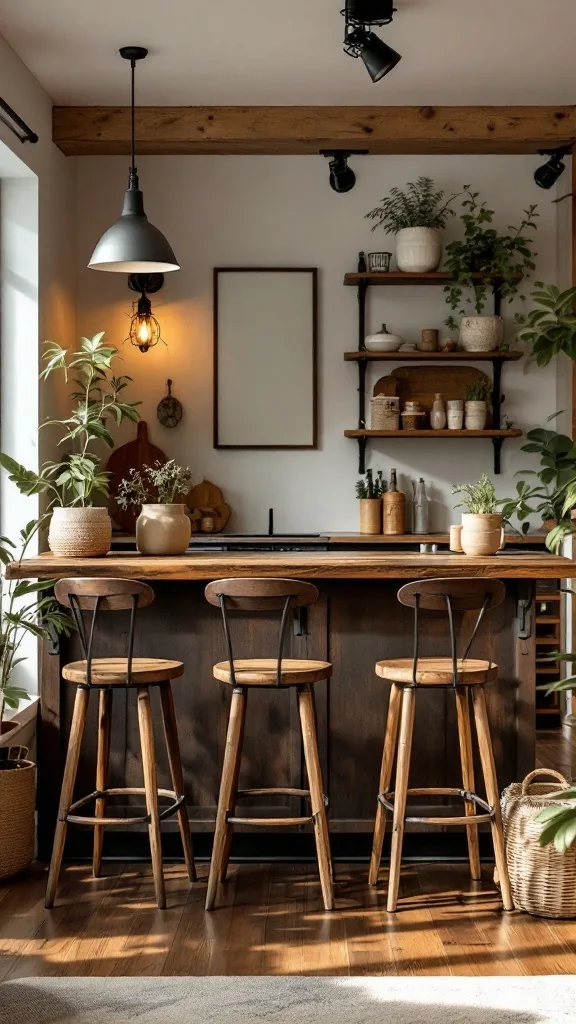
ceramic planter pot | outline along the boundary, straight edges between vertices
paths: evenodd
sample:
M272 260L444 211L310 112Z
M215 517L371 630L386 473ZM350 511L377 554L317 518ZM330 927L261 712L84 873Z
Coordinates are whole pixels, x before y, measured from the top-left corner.
M462 528L460 538L461 547L465 554L475 556L486 556L493 555L504 546L503 518L501 514L480 514L464 513L462 517Z
M184 553L188 547L191 535L191 522L187 512L187 506L183 504L145 504L136 523L136 539L138 551L144 555L179 555Z
M398 269L403 272L424 273L436 270L439 265L442 254L442 247L438 230L425 227L413 227L400 230L396 236L396 261Z
M468 316L462 318L460 326L459 339L461 347L466 351L490 352L498 349L501 343L503 335L503 319L499 316Z
M96 557L106 555L111 547L112 524L106 508L94 507L64 507L56 506L53 511L50 523L48 541L51 552L60 557Z
M367 498L359 500L360 512L360 533L365 534L380 534L382 530L382 502L380 498Z
M465 429L470 430L484 430L486 426L487 416L487 401L466 401L465 406Z

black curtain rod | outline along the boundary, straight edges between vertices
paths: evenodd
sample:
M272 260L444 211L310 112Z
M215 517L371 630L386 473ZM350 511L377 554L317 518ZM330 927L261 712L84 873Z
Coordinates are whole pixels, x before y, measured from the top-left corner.
M29 127L4 100L0 97L0 121L3 123L23 142L37 143L39 138L37 134L30 129Z

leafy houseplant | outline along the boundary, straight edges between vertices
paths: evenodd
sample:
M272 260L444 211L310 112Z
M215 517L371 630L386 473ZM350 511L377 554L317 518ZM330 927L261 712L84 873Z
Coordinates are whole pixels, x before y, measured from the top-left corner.
M396 235L396 258L398 267L401 271L422 273L437 269L442 253L438 232L446 227L449 217L455 215L450 205L457 197L456 193L443 203L444 191L435 189L433 180L421 175L416 181L408 183L404 190L397 187L392 188L388 196L381 200L381 204L365 215L375 222L372 229L383 228L385 232Z
M374 480L373 470L368 469L364 478L360 478L356 484L356 495L360 502L360 532L367 534L377 534L381 533L382 517L382 495L388 489L381 470L379 470Z
M66 381L71 377L76 389L69 395L74 405L70 416L62 420L49 420L44 424L60 427L62 434L58 444L67 444L70 450L60 462L46 461L38 474L28 470L5 454L0 454L0 463L21 492L27 495L44 493L48 498L48 509L52 512L49 541L52 552L64 556L76 557L105 554L110 547L111 523L105 508L92 507L95 496L108 497L108 477L100 468L100 459L93 446L102 442L112 449L114 442L108 426L112 419L119 425L125 420L138 421L137 403L126 402L122 394L131 381L130 377L113 375L112 362L117 355L117 349L103 344L104 333L100 333L91 338L82 338L79 350L69 353L58 344L47 343L41 379L47 379L53 372L62 371Z
M542 467L539 471L533 470L520 471L523 474L536 477L539 482L533 489L526 483L523 494L523 501L527 508L527 514L540 514L542 519L554 526L561 522L564 517L563 510L568 490L576 481L576 445L570 437L551 430L537 428L528 432L527 437L528 442L520 450L539 455ZM535 508L528 508L528 504L535 500L540 502Z
M494 555L503 544L503 529L504 517L502 509L510 499L497 499L494 484L484 472L478 483L454 485L451 493L461 496L461 502L454 507L463 507L467 510L462 515L461 545L465 554L474 555Z
M466 319L459 325L454 316L449 316L445 323L453 330L460 330L460 341L464 349L489 351L497 347L501 339L501 320L491 316L486 324L477 323L477 317L482 316L490 293L496 288L502 298L510 303L518 292L522 278L535 268L531 237L526 232L536 230L536 206L532 205L523 211L524 215L517 227L509 226L507 234L499 234L492 226L494 213L469 186L464 186L465 198L462 202L463 212L460 217L464 227L464 237L446 245L445 268L452 278L445 286L446 300L451 309ZM466 316L466 305L471 306L477 316Z
M536 290L530 294L538 308L533 309L525 316L518 314L514 321L522 327L517 336L531 346L538 366L545 366L561 351L565 352L572 360L576 360L576 286L562 291L555 285L546 285L541 282L536 282Z
M127 478L121 481L116 498L118 505L125 510L132 505L142 507L136 525L136 538L138 550L144 555L174 555L184 553L190 543L191 523L184 499L190 488L192 476L190 468L177 465L173 459L163 464L157 460L152 466L146 465L139 471L132 470Z
M472 430L485 430L488 410L488 400L491 396L492 390L490 382L484 378L478 378L466 385L465 394L466 399L465 406L465 428Z

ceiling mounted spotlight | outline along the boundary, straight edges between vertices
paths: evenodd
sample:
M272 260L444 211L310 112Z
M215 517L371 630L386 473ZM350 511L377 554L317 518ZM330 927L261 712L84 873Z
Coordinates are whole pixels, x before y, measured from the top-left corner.
M572 145L555 148L551 150L538 150L539 155L545 155L551 157L548 161L537 169L534 174L534 179L537 185L542 188L548 190L553 187L565 169L563 158L571 154L572 150Z
M334 191L341 194L351 191L356 182L356 176L354 172L348 165L347 161L349 156L354 155L364 155L369 151L365 150L352 151L330 150L323 150L319 153L329 159L329 184Z
M361 58L373 82L378 82L400 62L402 56L371 31L373 25L380 26L388 24L392 21L395 10L392 0L346 0L346 7L340 12L345 18L345 34L343 46L345 53L355 58Z

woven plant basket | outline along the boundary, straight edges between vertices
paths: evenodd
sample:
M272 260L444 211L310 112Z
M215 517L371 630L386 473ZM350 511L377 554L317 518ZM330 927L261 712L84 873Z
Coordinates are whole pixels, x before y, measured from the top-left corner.
M34 857L35 823L35 786L36 768L34 764L27 760L28 749L22 747L6 750L7 758L0 761L0 879L9 877L21 871L31 863Z
M64 507L56 506L53 511L50 524L48 540L50 549L55 555L62 557L94 557L106 555L110 549L112 529L110 516L104 507Z
M568 788L570 784L561 774L553 770L537 769L527 775L523 782L510 785L503 792L501 802L507 858L514 904L516 908L537 916L556 918L576 918L576 846L571 847L563 854L558 853L552 844L541 847L538 840L544 824L535 821L536 816L545 808L551 806L574 806L574 801L551 800L550 795ZM532 779L541 775L553 776L558 782L534 783Z

